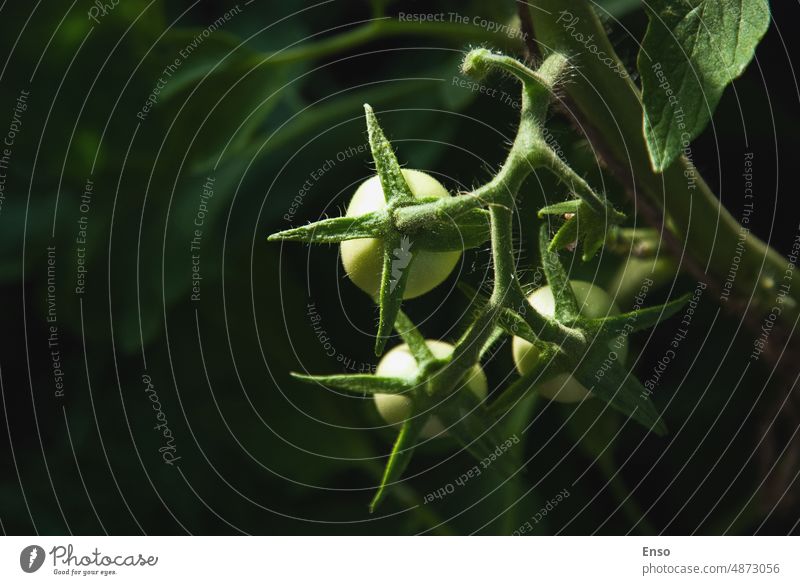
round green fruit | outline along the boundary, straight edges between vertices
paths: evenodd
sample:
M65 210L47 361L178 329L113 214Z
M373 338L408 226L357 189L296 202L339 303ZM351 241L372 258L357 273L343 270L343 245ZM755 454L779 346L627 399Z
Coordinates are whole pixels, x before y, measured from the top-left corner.
M599 318L620 313L613 299L604 290L588 282L580 281L571 281L571 285L576 297L582 316L590 318ZM566 372L554 376L536 385L537 393L549 399L567 403L579 402L591 394L579 381ZM522 338L514 337L512 344L513 357L518 371L523 375L534 369L540 358L540 352L531 344ZM551 287L545 286L532 293L528 298L531 305L540 313L548 317L554 317L555 305ZM620 346L615 339L608 344L609 356L613 352L621 363L627 357L627 337Z
M384 253L382 240L375 238L352 239L341 242L341 257L346 273L354 283L372 297L376 297L380 290ZM445 280L458 263L461 253L457 251L445 252L424 251L415 251L415 256L410 268L403 299L410 299L421 295L431 290ZM379 177L376 175L365 181L358 187L349 204L346 215L350 217L356 217L386 208L386 202ZM443 198L451 196L441 183L427 174L417 170L403 169L402 172L415 198Z
M414 379L418 372L418 365L407 345L403 344L386 353L379 363L376 369L376 375L382 376ZM391 425L399 426L412 415L412 402L409 397L399 394L376 394L374 398L376 407L383 420ZM488 389L487 379L480 365L475 365L465 377L464 386L470 391L482 402L486 397ZM435 416L431 416L426 423L421 433L423 437L429 438L442 435L445 429L440 420ZM453 345L437 340L426 340L427 345L436 358L445 358L453 352Z

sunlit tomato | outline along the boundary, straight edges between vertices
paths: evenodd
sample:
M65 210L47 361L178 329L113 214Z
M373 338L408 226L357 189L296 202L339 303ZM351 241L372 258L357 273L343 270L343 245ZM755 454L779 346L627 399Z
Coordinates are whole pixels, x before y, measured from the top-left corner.
M375 238L363 238L343 241L341 245L341 257L346 272L351 280L360 288L373 297L377 296L380 289L384 253L382 240ZM415 254L404 292L404 299L417 297L429 291L444 281L458 263L461 253L457 251L445 252L414 251L413 240L410 244ZM346 215L350 217L356 217L385 208L386 203L379 177L375 175L360 185L351 199ZM442 198L451 196L442 184L426 173L417 170L403 169L402 172L414 196L418 198Z

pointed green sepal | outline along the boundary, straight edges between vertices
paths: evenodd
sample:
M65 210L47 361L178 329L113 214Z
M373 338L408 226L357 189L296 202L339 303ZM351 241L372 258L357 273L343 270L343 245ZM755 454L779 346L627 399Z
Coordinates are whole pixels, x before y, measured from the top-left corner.
M428 346L426 341L415 325L403 311L399 310L395 319L395 329L404 341L418 364L422 364L435 359L433 354Z
M517 313L507 309L500 314L498 323L505 333L522 338L532 344L539 345L541 341L525 319Z
M370 514L375 510L385 497L387 488L399 480L410 462L421 431L427 421L425 416L414 416L405 421L402 426L395 442L381 480L380 485L369 506Z
M508 333L501 327L495 327L490 335L481 348L479 354L479 361L483 361L489 353L494 345Z
M387 206L393 206L414 201L414 196L402 173L401 168L391 145L380 126L370 105L364 104L366 116L369 141L373 158L386 201Z
M569 200L557 203L541 208L538 212L538 217L542 218L546 215L553 215L576 214L582 201L581 199L577 199L573 200Z
M497 325L480 350L481 359L502 336L506 334L519 337L525 340L541 349L550 345L539 338L529 323L523 316L509 308L504 308L499 315ZM459 287L479 311L488 304L488 298L478 292L468 284L458 283ZM528 304L524 311L532 313L536 310ZM539 317L546 319L543 315Z
M559 321L565 321L579 316L579 307L573 290L570 284L568 276L562 265L557 253L549 250L547 225L542 225L540 231L539 245L543 268L545 276L554 296L555 310L555 318Z
M603 208L599 211L586 201L582 199L575 199L545 207L539 211L539 217L546 215L564 215L566 220L556 233L549 246L549 250L556 251L580 243L582 247L582 261L589 261L605 243L606 235L611 226L615 226L624 221L625 215L617 211L607 200L603 200Z
M579 237L578 222L577 218L572 218L565 221L561 227L557 230L548 247L548 251L553 252L558 252L559 250L564 249L577 244Z
M269 236L267 241L303 241L316 244L331 244L353 239L381 237L388 222L388 215L382 211L369 213L358 217L341 217L322 220L303 226L279 232Z
M413 383L406 379L365 374L314 376L305 375L297 373L291 373L292 377L303 382L320 385L331 388L361 395L388 394L405 394L415 387Z
M376 357L381 355L390 336L399 312L414 256L413 244L407 236L387 238L384 241L384 257L381 286L379 294L379 321L375 347Z
M595 224L582 231L578 230L579 234L578 238L582 243L582 253L581 257L584 262L590 261L604 245L606 235L605 226L599 224Z
M582 320L583 325L594 330L618 331L625 330L629 332L641 331L654 327L661 322L666 320L682 309L689 300L690 295L688 294L665 304L649 307L604 318Z

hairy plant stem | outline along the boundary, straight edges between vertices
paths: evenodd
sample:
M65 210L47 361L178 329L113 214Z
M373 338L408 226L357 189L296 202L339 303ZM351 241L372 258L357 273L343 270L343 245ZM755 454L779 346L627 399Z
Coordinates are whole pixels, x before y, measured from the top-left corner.
M400 208L395 211L396 226L402 231L420 229L434 221L455 217L477 207L504 205L511 210L522 183L536 169L545 168L554 174L572 193L580 198L598 213L606 213L607 203L549 147L543 133L548 107L552 100L553 89L568 66L567 61L559 54L550 55L536 71L532 71L515 59L485 50L476 50L469 54L463 68L466 72L480 74L491 68L497 68L515 76L523 82L520 122L512 147L503 165L490 182L467 194L452 198L446 198L424 205L416 205ZM496 244L493 238L493 249Z
M431 204L429 209L419 209L425 206L408 207L397 210L398 226L409 225L419 222L423 225L430 220L430 214L447 214L453 216L475 207L488 205L490 213L494 280L492 293L486 305L457 345L452 359L434 382L434 391L450 391L470 368L477 362L480 350L492 334L502 312L508 309L519 313L542 341L552 343L569 350L580 348L584 342L582 334L542 315L528 303L517 275L513 250L513 212L517 195L524 181L533 170L544 165L554 155L544 139L542 129L553 87L567 62L559 56L546 60L538 71L532 72L513 59L482 50L478 56L484 59L468 65L484 67L494 65L511 72L523 81L522 104L519 127L510 151L503 165L491 181L470 194ZM568 184L574 182L571 169L565 171L559 168L555 172L561 180ZM587 184L586 193L604 205Z

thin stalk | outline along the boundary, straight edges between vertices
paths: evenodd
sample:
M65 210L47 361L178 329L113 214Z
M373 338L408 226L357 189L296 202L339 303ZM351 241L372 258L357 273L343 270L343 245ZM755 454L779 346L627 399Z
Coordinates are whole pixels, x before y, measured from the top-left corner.
M466 24L443 22L409 22L397 20L393 18L380 18L358 26L346 32L327 38L288 49L259 55L257 60L275 64L283 64L322 58L344 52L376 40L384 40L390 37L425 36L452 41L460 46L467 42L484 42L491 41L499 47L512 51L518 51L522 48L520 41L507 35L495 33L484 28Z

